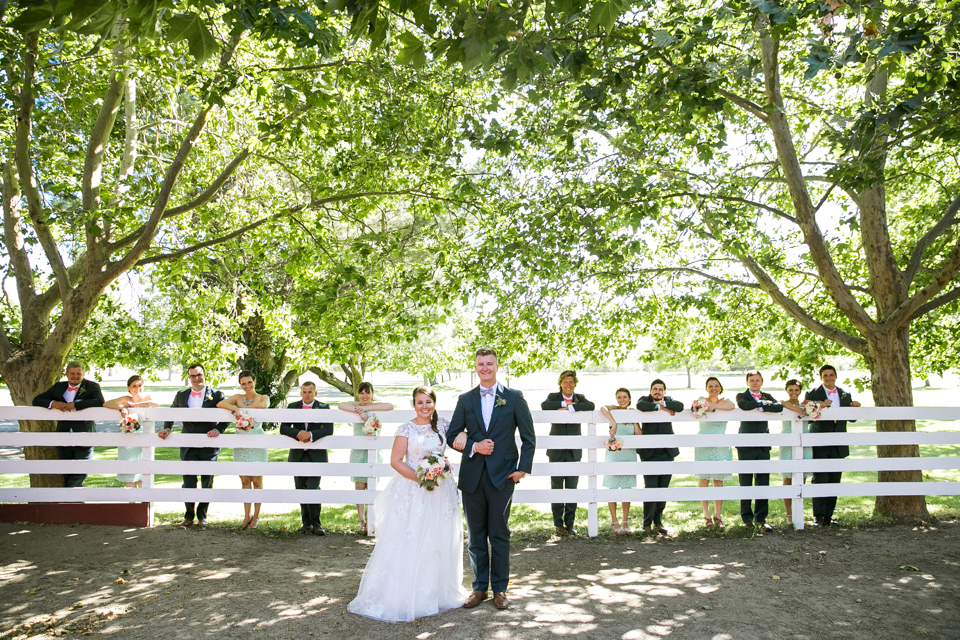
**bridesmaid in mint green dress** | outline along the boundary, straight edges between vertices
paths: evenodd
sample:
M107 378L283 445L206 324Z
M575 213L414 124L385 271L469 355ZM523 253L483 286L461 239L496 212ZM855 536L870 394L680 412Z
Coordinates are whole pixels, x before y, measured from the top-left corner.
M800 382L794 378L786 383L785 389L790 399L783 402L783 407L801 415L806 413L799 399L802 389ZM779 460L793 460L793 448L781 446L779 450ZM792 525L792 499L784 497L784 503L786 514L786 521L788 525ZM792 433L792 421L783 420L781 433ZM812 447L803 447L803 459L812 459ZM792 475L783 473L783 485L792 485ZM810 433L810 422L805 420L802 424L803 433ZM804 480L812 475L811 473L804 473Z
M719 397L723 390L723 386L716 377L709 377L706 381L707 400L708 413L733 410L736 406L733 402ZM695 447L695 461L732 461L732 452L730 447ZM701 500L705 523L708 528L716 528L721 531L725 528L721 516L722 500L714 500L714 515L710 514L709 501ZM723 482L732 480L732 474L698 474L699 479L698 487L708 487L711 481L715 487L723 487ZM700 421L699 434L724 434L727 422Z
M394 406L390 403L380 402L374 404L374 388L371 382L365 381L358 386L358 401L338 404L338 409L348 412L357 414L360 422L353 423L353 436L368 436L363 431L364 424L371 415L392 410ZM356 504L359 519L358 532L362 535L367 535L366 504ZM366 464L368 460L368 452L364 450L351 450L349 459L350 463ZM356 490L366 490L368 486L368 477L354 476L350 478L355 484ZM378 449L375 458L375 463L381 463L380 453Z
M630 391L625 388L619 388L616 393L617 405L602 406L600 410L610 423L609 435L614 436L629 436L641 434L639 425L635 423L619 423L612 417L611 410L628 410L632 408ZM621 524L617 517L617 502L611 502L607 504L610 511L613 531L618 534L630 533L629 520L630 502L622 502L622 509L623 519ZM603 487L613 489L636 488L637 480L635 475L612 475L603 477ZM605 450L605 462L636 462L636 449L623 446L620 451Z
M270 407L270 398L266 395L257 394L255 390L255 377L251 371L244 370L240 372L238 379L243 393L236 394L218 403L217 407L232 411L235 418L239 419L247 409L266 409ZM267 450L260 448L234 448L234 462L267 462ZM251 503L244 503L245 518L241 524L242 529L250 528L255 530L258 525L261 503L253 503L254 511L251 515ZM262 489L264 484L261 476L240 475L242 489ZM238 435L264 435L264 430L258 422L254 428L248 431L235 430Z
M160 406L148 395L143 395L144 383L141 375L132 375L127 382L128 395L105 402L103 408L118 409L122 412L141 407L155 407ZM136 461L142 460L142 447L136 446L119 446L117 452L117 460ZM117 474L117 481L125 483L126 488L138 488L142 486L141 474ZM141 421L141 429L146 432L153 432L153 422Z

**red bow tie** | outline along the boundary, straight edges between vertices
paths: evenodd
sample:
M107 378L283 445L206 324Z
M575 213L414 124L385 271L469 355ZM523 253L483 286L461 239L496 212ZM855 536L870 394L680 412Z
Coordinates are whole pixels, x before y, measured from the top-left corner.
M751 394L754 398L759 399L762 397L762 394L758 393L751 393Z
M202 395L202 391L191 391L191 397L201 397Z
M79 390L79 386L69 386L68 384L67 391L70 391L75 392Z

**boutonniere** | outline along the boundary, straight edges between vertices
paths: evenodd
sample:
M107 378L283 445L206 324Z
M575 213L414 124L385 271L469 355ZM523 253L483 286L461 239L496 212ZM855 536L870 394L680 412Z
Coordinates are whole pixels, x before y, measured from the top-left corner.
M841 399L844 400L850 399L850 397L851 397L849 393L842 393L841 395Z
M212 401L213 399L213 398L212 394L208 392L205 397L206 401Z
M495 397L495 407L501 407L506 405L507 403L505 399L503 398L498 394Z

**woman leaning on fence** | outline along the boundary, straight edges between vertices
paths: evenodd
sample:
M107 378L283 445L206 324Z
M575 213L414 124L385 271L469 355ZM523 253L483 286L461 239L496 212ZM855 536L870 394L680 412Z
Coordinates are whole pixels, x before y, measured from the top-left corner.
M135 432L145 428L148 432L153 432L153 422L141 421L135 412L129 410L139 408L160 406L148 395L144 395L144 381L140 375L132 375L127 382L128 395L113 399L104 403L103 408L120 410L121 416L121 429L127 432ZM117 459L127 461L142 460L142 447L132 446L119 446L117 452ZM116 479L120 482L124 482L127 488L142 487L141 474L118 474Z
M235 428L236 434L263 435L264 431L260 423L252 418L246 410L251 409L266 409L270 407L270 398L266 395L257 394L255 390L256 379L251 371L240 371L238 378L243 393L236 394L218 403L218 407L233 412L236 421ZM267 462L267 450L260 448L234 448L234 462ZM245 515L241 527L254 529L258 526L261 503L253 503L253 511L251 515L251 503L244 503ZM241 475L240 478L243 489L263 489L263 476Z
M621 388L616 391L616 405L603 406L600 410L602 414L610 423L609 433L610 437L605 454L604 462L636 462L636 453L635 449L623 447L619 436L627 436L638 435L642 432L638 423L619 423L612 417L611 410L631 410L632 399L629 389ZM610 512L613 532L619 534L630 533L629 518L630 502L622 502L622 524L617 520L617 502L609 502L608 507ZM636 475L608 475L603 478L603 487L613 489L628 489L637 487Z
M375 413L390 411L395 407L390 403L382 402L374 403L374 388L371 382L362 382L358 389L358 401L338 404L338 409L356 414L361 421L353 424L353 436L359 436L372 435L379 432L379 420ZM349 462L357 464L366 464L368 460L367 450L351 450ZM357 508L359 519L358 532L365 533L367 529L365 514L365 505L358 503ZM367 490L368 477L355 476L351 478L357 490ZM375 463L381 463L380 454L377 450Z

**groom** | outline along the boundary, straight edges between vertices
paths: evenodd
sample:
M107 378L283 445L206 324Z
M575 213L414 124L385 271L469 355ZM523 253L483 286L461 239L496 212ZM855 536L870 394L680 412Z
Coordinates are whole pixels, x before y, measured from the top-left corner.
M467 436L466 446L454 447L463 451L458 485L463 495L463 507L467 523L469 540L469 554L474 575L473 590L463 606L468 609L479 605L487 596L488 587L492 586L494 593L494 607L505 610L508 606L505 594L509 579L509 554L510 534L508 523L515 484L531 471L536 442L531 413L521 392L509 389L497 382L498 365L496 352L488 347L476 350L475 366L480 382L479 386L459 397L447 434L448 444L453 447L458 434L465 431ZM519 456L515 439L518 430L522 443Z

